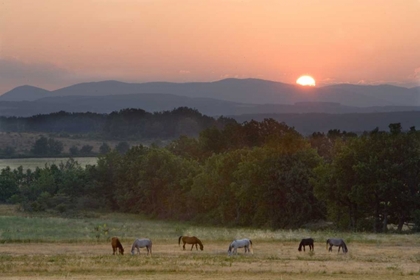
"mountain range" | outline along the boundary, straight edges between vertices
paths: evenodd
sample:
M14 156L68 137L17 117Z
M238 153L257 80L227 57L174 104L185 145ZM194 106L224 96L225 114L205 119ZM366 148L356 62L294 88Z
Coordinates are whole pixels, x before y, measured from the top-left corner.
M408 88L389 85L363 85L341 84L319 87L308 87L257 79L225 79L214 82L180 83L160 82L138 83L127 83L116 81L109 81L81 83L51 91L27 85L14 88L0 96L0 116L30 116L36 114L46 114L57 111L106 113L125 108L141 108L147 111L161 111L183 106L194 108L205 114L213 116L224 115L260 114L281 113L328 113L332 114L407 111L420 111L420 87Z

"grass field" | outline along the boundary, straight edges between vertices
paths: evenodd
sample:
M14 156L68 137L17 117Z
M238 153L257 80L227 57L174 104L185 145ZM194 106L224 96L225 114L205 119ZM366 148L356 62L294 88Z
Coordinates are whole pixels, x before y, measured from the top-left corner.
M8 166L12 169L22 166L24 170L29 169L33 170L37 167L44 168L46 163L50 165L53 164L60 164L61 162L65 163L69 158L21 158L23 159L17 158L19 159L0 159L0 170ZM92 165L97 163L97 157L75 157L74 160L76 160L80 165L84 166L89 164Z
M240 228L205 227L182 223L149 220L137 215L110 213L82 213L78 218L63 218L46 215L30 215L18 211L12 206L0 205L0 278L21 279L109 279L246 279L420 279L420 235L395 235L329 232L323 231L311 232L303 230L282 230L276 231ZM253 241L253 254L245 255L241 249L238 256L228 256L226 252L231 239L249 236ZM131 256L130 251L132 241L138 237L150 237L153 242L153 255L147 257L143 249L140 256ZM197 235L203 242L205 251L183 251L178 242L178 235ZM348 254L337 253L336 249L331 253L327 252L324 241L329 237L342 237L346 240L349 250ZM315 239L315 253L297 252L298 242L301 238L311 236ZM113 256L109 240L111 236L119 236L126 251L125 255Z
M70 147L75 146L80 149L85 145L89 145L93 147L92 152L99 152L99 148L105 141L112 149L121 141L111 140L95 140L87 138L83 138L59 137L59 135L51 135L47 133L35 133L23 132L19 133L15 132L0 132L0 148L8 147L13 147L17 154L28 154L31 149L36 141L42 135L46 137L51 137L63 143L63 153L69 153ZM144 141L127 141L130 146L136 146L142 144L148 144Z

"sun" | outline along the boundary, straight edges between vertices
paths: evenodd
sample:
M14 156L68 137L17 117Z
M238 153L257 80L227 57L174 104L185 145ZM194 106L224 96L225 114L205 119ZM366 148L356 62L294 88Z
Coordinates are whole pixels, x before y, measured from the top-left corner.
M311 78L313 77L306 75L302 75L304 76L300 76L296 81L297 84L304 86L315 86L316 84L314 78Z

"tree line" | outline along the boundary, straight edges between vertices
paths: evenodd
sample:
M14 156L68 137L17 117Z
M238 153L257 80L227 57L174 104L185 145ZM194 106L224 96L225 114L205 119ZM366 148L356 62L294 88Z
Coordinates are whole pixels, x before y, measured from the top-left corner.
M217 119L203 115L196 110L185 107L181 107L168 111L150 113L140 109L125 109L107 114L89 113L70 113L62 111L54 113L29 117L0 117L0 131L5 132L31 132L54 133L87 134L94 135L98 138L105 139L120 139L124 140L139 139L175 139L182 135L193 136L197 136L204 129L215 126L219 128L223 127L225 123L236 122L232 119L221 117Z
M388 131L375 130L361 135L333 130L326 133L315 133L309 137L304 137L285 124L269 119L260 122L226 123L223 128L211 127L204 130L196 137L181 136L165 147L149 146L133 146L125 153L111 151L99 157L97 164L83 168L72 160L62 164L29 170L5 168L1 171L0 188L0 201L19 204L26 211L47 211L68 212L91 208L144 214L158 218L195 221L208 224L279 228L298 228L315 221L331 220L336 228L358 231L387 232L389 224L395 224L398 231L408 224L415 230L420 230L420 133L413 128L404 132L400 124L391 124Z

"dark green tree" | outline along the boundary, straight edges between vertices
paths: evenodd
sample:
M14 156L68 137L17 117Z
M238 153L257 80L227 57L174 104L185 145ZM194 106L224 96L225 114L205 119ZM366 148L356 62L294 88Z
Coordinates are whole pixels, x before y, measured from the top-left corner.
M119 153L121 154L125 154L130 148L130 147L128 143L124 141L125 142L120 142L115 146L115 150Z
M111 152L111 148L107 143L103 142L99 149L99 153L103 155L108 153Z
M49 146L48 139L44 136L42 136L38 139L37 139L32 148L32 153L36 155L48 155L49 151Z
M94 146L89 145L85 145L80 149L80 153L84 155L90 155L92 153L93 147Z
M72 156L75 156L79 154L79 150L78 147L73 145L74 146L70 147L69 151Z

